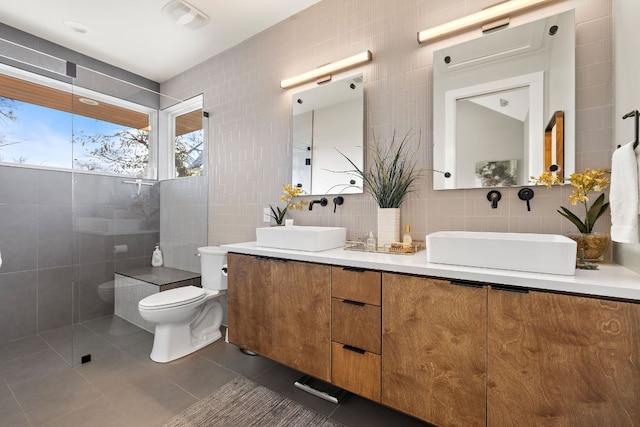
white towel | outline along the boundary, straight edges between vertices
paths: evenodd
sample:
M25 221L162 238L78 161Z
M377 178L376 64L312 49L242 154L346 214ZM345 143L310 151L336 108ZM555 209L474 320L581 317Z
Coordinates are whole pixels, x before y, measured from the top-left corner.
M637 155L631 142L615 150L612 157L611 179L610 190L611 228L611 237L613 241L624 243L638 243L638 219L640 206L639 201L639 173Z

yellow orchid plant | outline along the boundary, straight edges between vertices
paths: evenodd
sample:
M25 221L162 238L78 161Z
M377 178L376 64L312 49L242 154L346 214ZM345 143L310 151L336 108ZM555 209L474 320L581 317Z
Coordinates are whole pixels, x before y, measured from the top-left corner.
M283 224L288 209L301 210L308 202L301 200L293 200L297 197L305 194L305 191L300 188L292 186L294 184L283 184L283 193L280 198L280 200L286 202L286 206L282 209L277 206L274 210L274 206L269 205L271 212L271 217L275 220L276 224L281 225Z
M584 221L568 209L561 206L558 212L573 223L581 233L586 234L591 233L598 218L607 211L609 204L604 202L605 195L601 194L589 208L589 193L594 192L603 192L608 188L610 181L606 175L611 173L609 168L594 169L587 168L582 173L573 173L569 178L557 176L551 172L544 172L539 178L531 177L535 184L542 184L549 188L553 185L563 185L567 181L575 188L573 192L569 197L570 203L575 206L580 202L584 207L585 213L585 217Z

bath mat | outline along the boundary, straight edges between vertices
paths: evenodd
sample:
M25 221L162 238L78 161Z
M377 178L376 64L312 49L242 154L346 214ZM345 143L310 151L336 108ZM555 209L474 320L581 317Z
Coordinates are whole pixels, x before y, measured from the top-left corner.
M162 427L198 427L221 426L244 427L254 426L321 427L341 427L341 424L334 422L306 407L264 387L244 377L238 377L223 386L215 392L188 408L165 423Z

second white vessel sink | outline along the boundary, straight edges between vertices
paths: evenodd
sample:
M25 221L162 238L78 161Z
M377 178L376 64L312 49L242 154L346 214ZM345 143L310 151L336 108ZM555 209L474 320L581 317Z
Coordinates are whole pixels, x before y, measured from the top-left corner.
M575 275L577 243L565 236L548 234L448 231L434 232L426 236L427 256L428 262L466 266L563 275Z
M346 239L346 228L340 227L298 226L281 226L277 227L262 227L256 228L257 246L283 249L309 251L316 252L343 247Z

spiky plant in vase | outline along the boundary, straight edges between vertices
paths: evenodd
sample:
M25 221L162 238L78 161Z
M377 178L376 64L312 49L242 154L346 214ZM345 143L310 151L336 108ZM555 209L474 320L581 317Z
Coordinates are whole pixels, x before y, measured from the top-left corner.
M407 194L414 191L413 185L423 173L417 167L416 151L409 153L409 143L413 133L408 131L398 143L395 132L387 148L383 148L374 134L374 143L370 145L372 152L372 162L368 169L358 167L351 159L341 153L354 169L345 172L353 174L362 180L364 189L368 190L378 205L378 247L384 247L384 245L399 241L400 227L400 217L399 208Z

